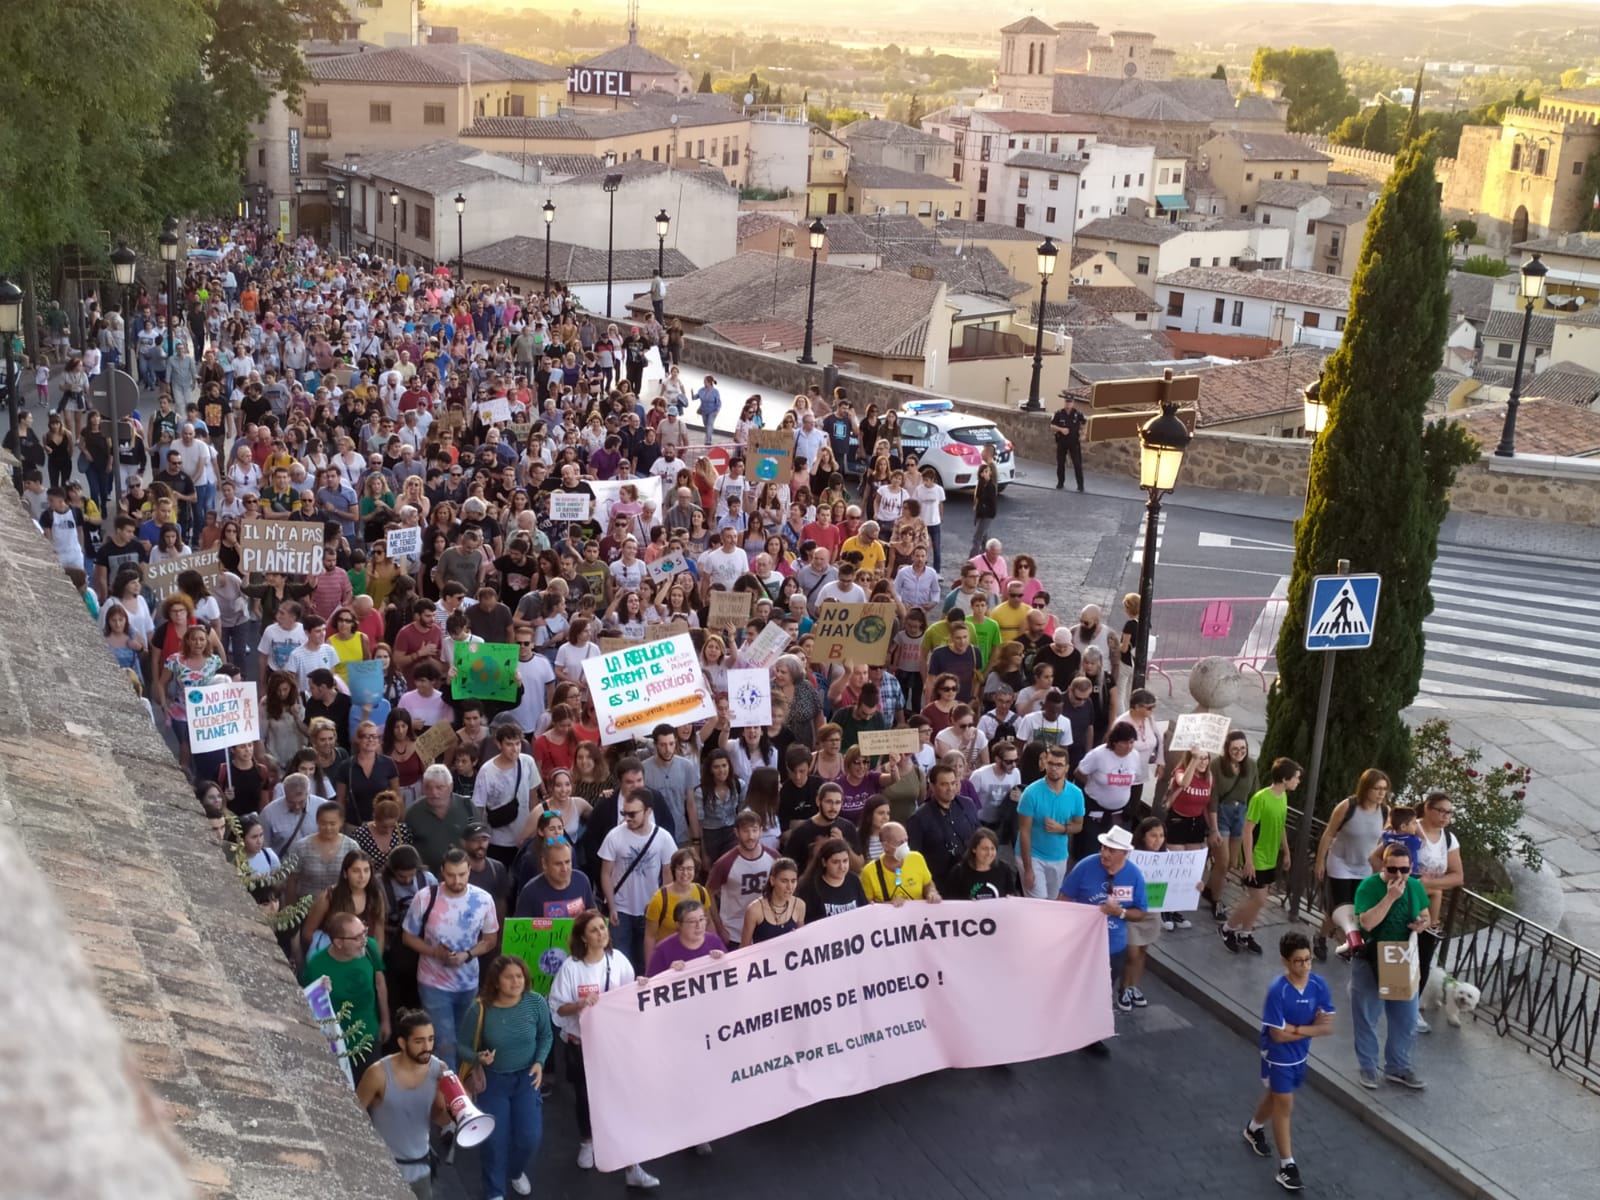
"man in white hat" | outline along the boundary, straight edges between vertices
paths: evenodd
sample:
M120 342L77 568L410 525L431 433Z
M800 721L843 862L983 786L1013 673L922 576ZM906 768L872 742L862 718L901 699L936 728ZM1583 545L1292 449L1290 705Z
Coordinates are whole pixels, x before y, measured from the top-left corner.
M1120 980L1127 947L1127 921L1143 921L1148 915L1145 879L1138 867L1129 862L1129 854L1134 848L1131 833L1118 826L1112 826L1098 837L1099 853L1078 862L1062 881L1058 900L1096 906L1106 917L1112 983L1114 988ZM1121 1011L1132 1011L1131 999L1116 991L1117 1008ZM1108 1053L1108 1048L1101 1041L1087 1048L1098 1054Z

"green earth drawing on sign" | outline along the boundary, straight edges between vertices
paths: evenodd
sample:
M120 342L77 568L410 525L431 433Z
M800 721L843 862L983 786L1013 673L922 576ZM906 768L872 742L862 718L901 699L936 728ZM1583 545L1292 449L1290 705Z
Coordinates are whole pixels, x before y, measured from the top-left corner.
M856 623L853 635L855 640L865 645L874 645L885 638L888 634L888 629L884 620L877 616L869 615L862 618Z

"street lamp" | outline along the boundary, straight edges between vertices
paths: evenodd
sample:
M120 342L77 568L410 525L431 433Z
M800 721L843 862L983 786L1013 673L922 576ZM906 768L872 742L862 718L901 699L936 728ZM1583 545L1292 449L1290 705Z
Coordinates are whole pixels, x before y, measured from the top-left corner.
M1046 298L1048 282L1055 269L1058 249L1048 236L1037 248L1037 267L1041 282L1039 308L1036 320L1036 338L1028 399L1021 411L1030 412L1039 412L1043 409L1040 398L1042 363L1042 340L1043 328L1046 318Z
M658 254L657 275L664 275L664 243L669 229L671 218L663 206L655 218L655 225L658 238Z
M1321 394L1323 377L1320 371L1318 377L1306 385L1302 393L1303 398L1304 428L1314 439L1325 430L1328 414L1328 404Z
M1140 486L1148 493L1146 529L1139 588L1140 605L1135 647L1132 687L1136 689L1145 686L1161 497L1174 489L1185 450L1192 437L1178 415L1178 404L1163 399L1161 413L1141 427Z
M397 268L399 264L398 249L398 209L400 198L398 191L392 187L387 195L391 209L393 259Z
M612 313L613 259L614 235L614 216L615 194L619 187L623 177L621 173L609 173L604 178L602 187L609 197L606 297L605 315L609 318Z
M1520 275L1520 296L1526 302L1513 381L1500 441L1494 453L1499 457L1514 457L1515 426L1521 395L1523 369L1532 317L1536 304L1544 294L1548 269L1541 261L1540 252L1533 252L1529 261L1522 267Z
M811 365L815 363L813 355L814 311L818 256L826 241L827 229L819 217L814 219L808 228L811 251L811 263L806 322L802 354L798 361L802 364Z
M454 201L458 219L458 278L464 275L463 215L467 202L463 192L458 191Z
M174 319L179 310L176 294L176 268L179 245L179 239L176 231L178 226L176 218L169 217L165 223L163 232L158 239L160 257L165 265L168 303L166 341L166 352L169 360L174 352L173 335Z
M0 275L0 335L4 340L4 357L10 426L20 468L22 446L18 435L19 423L17 384L14 357L14 343L16 336L22 329L24 296L21 288L6 276Z
M338 223L338 239L341 255L348 254L348 245L344 217L347 192L346 184L341 180L334 186L334 195L340 211L335 218Z
M542 208L542 212L545 226L544 295L547 301L550 293L550 278L551 226L555 217L556 207L548 197Z
M123 242L110 255L115 281L123 289L125 317L124 368L132 375L134 365L133 349L135 341L132 316L133 302L133 288L136 275L137 255Z

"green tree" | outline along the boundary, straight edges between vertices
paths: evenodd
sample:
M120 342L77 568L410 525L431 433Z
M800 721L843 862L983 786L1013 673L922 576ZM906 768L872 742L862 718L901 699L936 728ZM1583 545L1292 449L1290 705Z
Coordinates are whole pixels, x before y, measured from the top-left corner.
M1460 272L1499 278L1510 273L1511 268L1505 261L1487 254L1480 254L1469 257L1457 265Z
M1588 71L1583 68L1574 68L1561 73L1559 84L1561 90L1570 90L1583 87L1588 78Z
M921 122L926 110L924 104L917 93L913 92L910 96L907 105L905 123L916 128L920 128Z
M1392 152L1393 147L1390 140L1387 104L1379 104L1368 121L1362 135L1361 148L1386 153Z
M1600 232L1600 150L1588 156L1579 188L1581 219L1578 226L1579 231Z
M1369 109L1347 117L1328 133L1329 141L1337 145L1360 147L1364 144L1366 128L1375 110Z
M1350 789L1362 769L1379 766L1403 785L1410 762L1410 736L1399 714L1417 695L1424 650L1423 622L1433 607L1428 581L1457 468L1478 458L1478 446L1456 423L1423 423L1448 331L1449 299L1445 284L1449 256L1433 178L1436 155L1430 136L1407 145L1370 215L1342 345L1329 359L1320 391L1329 408L1326 428L1313 447L1305 514L1298 523L1288 605L1277 647L1278 678L1271 689L1262 757L1308 761L1322 668L1321 654L1303 649L1312 576L1334 573L1338 559L1348 559L1354 572L1378 572L1383 580L1372 648L1340 655L1329 711L1319 796L1302 799L1324 813Z
M1359 105L1352 95L1340 70L1336 54L1331 48L1313 49L1294 47L1284 50L1259 47L1252 61L1251 84L1258 89L1268 80L1276 80L1283 86L1283 94L1290 104L1286 126L1290 131L1323 133L1331 130L1344 118L1358 111Z
M1211 78L1226 81L1227 77L1225 66L1219 62L1212 75Z
M706 69L701 78L696 91L700 94L711 94L713 89L711 72Z

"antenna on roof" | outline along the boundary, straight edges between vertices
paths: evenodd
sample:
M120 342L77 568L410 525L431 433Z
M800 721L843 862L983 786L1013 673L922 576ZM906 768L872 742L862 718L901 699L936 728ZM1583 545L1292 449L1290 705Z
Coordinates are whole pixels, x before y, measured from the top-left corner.
M638 13L639 9L638 0L629 0L628 7L628 44L632 45L637 44L638 26Z

